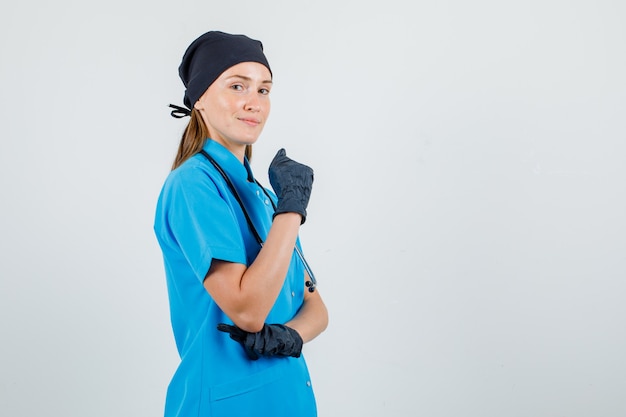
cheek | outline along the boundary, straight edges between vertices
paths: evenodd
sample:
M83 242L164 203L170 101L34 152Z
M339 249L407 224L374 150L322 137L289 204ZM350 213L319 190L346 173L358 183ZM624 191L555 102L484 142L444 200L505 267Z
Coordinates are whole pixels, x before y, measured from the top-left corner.
M233 115L236 115L238 111L238 105L237 100L221 98L214 101L211 110L208 111L215 125L218 125L224 128L230 125L233 121Z
M236 100L232 98L224 97L222 96L215 101L216 110L220 111L228 111L237 106Z
M266 104L265 107L265 111L266 115L269 115L271 110L271 103L269 99L268 99Z

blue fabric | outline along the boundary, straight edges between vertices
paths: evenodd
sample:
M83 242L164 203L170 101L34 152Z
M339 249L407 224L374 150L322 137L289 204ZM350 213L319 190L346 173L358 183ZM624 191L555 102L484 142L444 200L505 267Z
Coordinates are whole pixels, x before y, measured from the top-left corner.
M181 362L169 385L164 416L204 417L209 416L316 416L316 405L304 356L297 358L262 358L256 361L249 360L240 345L215 328L218 323L232 324L231 320L222 312L202 285L213 259L217 259L251 265L260 249L249 229L241 209L219 173L204 156L198 154L170 173L164 184L157 205L154 229L163 253L169 298L172 327ZM247 160L242 165L233 154L216 142L209 139L203 149L212 156L229 176L237 189L261 237L265 238L271 225L273 209L260 187L255 183ZM304 267L294 252L285 283L266 321L270 323L285 323L293 318L303 303L304 291Z

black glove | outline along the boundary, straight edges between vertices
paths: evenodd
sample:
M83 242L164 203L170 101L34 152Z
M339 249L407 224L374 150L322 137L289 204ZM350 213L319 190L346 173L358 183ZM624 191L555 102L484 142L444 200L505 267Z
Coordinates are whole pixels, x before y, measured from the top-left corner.
M231 338L242 345L248 357L252 360L256 360L262 356L269 357L274 356L285 357L289 356L296 357L300 357L303 343L303 340L296 330L281 324L264 324L263 328L260 332L254 333L247 332L237 327L222 323L217 326L218 331L229 333Z
M287 157L284 149L280 149L272 161L269 167L269 180L278 198L278 203L274 216L282 213L291 212L299 213L302 217L301 225L306 221L306 210L312 189L313 177L313 170L309 167L292 160Z

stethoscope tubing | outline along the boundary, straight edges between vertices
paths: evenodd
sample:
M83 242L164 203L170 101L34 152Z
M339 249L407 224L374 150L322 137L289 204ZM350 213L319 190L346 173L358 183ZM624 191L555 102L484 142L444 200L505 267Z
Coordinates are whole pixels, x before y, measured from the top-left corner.
M239 204L250 229L255 238L261 247L263 247L264 242L253 223L251 218L248 213L243 202L230 178L218 163L205 151L201 149L200 153L209 160L224 179L231 192ZM310 281L306 281L306 286L309 292L314 292L317 285L317 281L313 273L313 272L298 246L296 245L294 248L297 255L302 262L305 269L310 278ZM276 206L273 200L265 188L255 179L256 184L258 185L271 203L274 210L276 210Z

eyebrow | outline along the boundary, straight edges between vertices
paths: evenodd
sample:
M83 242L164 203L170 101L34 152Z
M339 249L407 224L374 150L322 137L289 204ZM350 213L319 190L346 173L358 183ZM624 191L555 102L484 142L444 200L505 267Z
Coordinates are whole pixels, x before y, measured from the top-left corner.
M242 75L233 75L227 78L229 79L234 78L239 78L248 81L253 81L252 78ZM262 83L267 84L273 84L273 82L270 78L270 80L266 80L262 81Z

